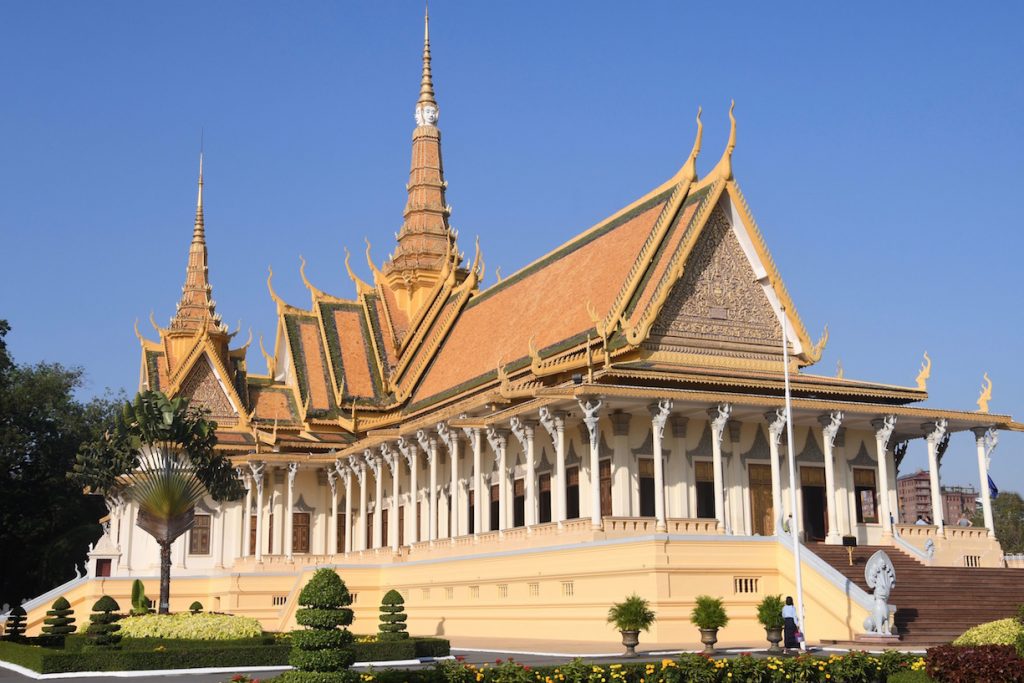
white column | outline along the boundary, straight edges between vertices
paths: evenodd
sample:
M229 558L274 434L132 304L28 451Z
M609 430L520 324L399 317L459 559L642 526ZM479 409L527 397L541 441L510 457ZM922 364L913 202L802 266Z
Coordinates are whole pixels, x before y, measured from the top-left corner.
M327 468L327 479L331 494L331 516L326 526L328 535L326 547L326 551L328 555L334 555L338 553L337 541L338 533L337 523L338 511L338 500L337 483L338 471L333 467Z
M216 544L214 567L218 569L223 568L224 564L224 552L226 532L226 519L228 506L226 502L219 504L217 511L217 519Z
M834 453L837 466L836 471L836 483L837 491L836 516L840 535L852 535L854 526L851 522L851 509L849 503L851 499L851 487L852 471L846 456L845 445L846 427L840 427L837 431L834 442ZM852 519L856 519L855 512Z
M781 533L783 526L782 522L784 517L781 484L780 455L779 450L782 434L786 423L785 410L781 408L764 413L768 423L771 466L773 517L773 528L776 535Z
M393 553L399 553L399 532L398 525L399 488L400 468L398 459L399 455L385 443L380 446L381 454L391 476L392 480L392 488L391 503L389 509L389 544ZM383 539L380 546L383 547Z
M994 522L990 491L988 483L991 455L998 442L997 432L994 428L984 427L977 427L972 429L976 439L977 452L984 522L987 529L989 537L995 539Z
M889 496L889 484L887 456L888 445L897 420L893 414L884 418L872 420L871 424L875 428L876 448L876 455L878 464L879 486L879 514L882 520L883 536L889 536L893 533Z
M345 489L344 500L344 528L345 544L344 551L346 554L351 553L353 546L353 542L352 507L351 503L352 493L352 479L353 471L347 467L343 467L339 461L335 461L336 466L343 480Z
M358 527L352 526L352 528L358 530L359 543L358 548L361 551L365 551L369 546L367 535L368 496L367 487L366 475L367 461L364 459L360 460L358 456L352 456L351 460L353 461L352 472L358 479L360 491Z
M536 484L534 434L536 422L529 420L523 420L518 417L512 417L510 423L511 431L515 435L523 450L526 464L525 501L525 526L530 527L537 523L538 506Z
M652 418L652 428L654 473L656 531L667 531L665 505L665 488L664 465L662 453L662 442L666 423L672 409L673 403L668 399L663 399L649 407Z
M731 529L727 525L727 521L725 517L723 468L721 447L723 434L732 409L731 404L720 404L717 408L709 409L710 423L712 435L713 461L714 491L714 507L718 530L723 530L727 533L731 533Z
M424 430L419 430L416 436L421 448L425 454L428 463L429 473L428 514L428 540L432 542L438 539L438 501L437 460L438 456L436 439L431 436Z
M552 519L560 525L566 520L566 501L565 497L566 477L565 450L565 413L558 411L552 411L545 407L539 409L540 421L552 439L556 458L554 479L551 483L553 512Z
M825 466L826 504L828 528L826 536L826 543L833 544L841 543L841 536L838 526L836 506L838 499L835 482L834 454L833 450L835 439L843 418L843 414L837 410L827 415L822 415L817 419L822 426L823 449Z
M450 503L449 536L453 541L456 536L462 535L462 527L466 514L459 509L462 503L459 487L460 476L459 469L459 449L458 432L449 428L446 423L438 423L435 428L438 435L445 444L448 450L450 465L450 488L449 497Z
M287 465L287 508L284 514L284 542L285 554L288 560L291 560L293 556L293 525L294 503L294 482L298 467L298 463L292 462Z
M262 563L263 535L263 531L264 527L263 522L264 513L263 508L263 495L264 483L263 478L265 467L265 463L258 461L250 461L249 464L257 493L256 500L256 538L255 559L256 563Z
M248 557L252 552L250 544L251 527L252 521L251 517L252 503L252 494L253 482L251 474L244 474L243 479L246 491L243 514L243 528L242 551L243 557Z
M506 458L507 440L504 431L489 425L486 431L487 440L494 454L498 473L499 500L498 529L502 531L508 528L508 497L507 493L508 483Z
M608 414L612 427L613 442L612 479L612 516L630 516L632 507L632 479L630 466L632 459L629 452L628 443L629 429L632 415L617 409Z
M602 525L602 519L600 503L599 445L600 441L599 412L602 406L602 400L585 401L577 400L583 414L583 420L589 436L590 462L591 515L592 529L600 529Z
M474 480L474 535L479 535L482 531L483 518L482 511L485 504L489 505L489 495L485 501L483 477L481 469L482 453L482 434L478 428L471 429L471 437L473 450L474 466L473 474Z
M922 429L926 431L926 438L928 453L930 486L932 509L932 524L938 527L940 533L944 533L944 526L940 480L938 451L940 443L946 434L947 422L944 418L933 422L922 424Z
M689 488L693 481L693 473L687 457L686 442L686 434L689 418L681 415L671 415L669 419L672 430L672 436L675 441L674 452L678 454L678 464L676 468L679 478L679 485L678 498L680 503L679 508L679 516L683 518L691 518L689 494ZM672 516L671 506L668 505L667 515Z
M383 469L380 457L367 450L364 455L367 465L374 474L375 484L374 500L375 512L373 522L371 547L375 549L382 547L383 505L383 490L382 471Z
M419 541L419 499L417 446L401 437L398 441L398 448L405 460L410 471L410 487L411 513L406 521L406 526L411 529L411 534L407 540L407 545L412 545Z

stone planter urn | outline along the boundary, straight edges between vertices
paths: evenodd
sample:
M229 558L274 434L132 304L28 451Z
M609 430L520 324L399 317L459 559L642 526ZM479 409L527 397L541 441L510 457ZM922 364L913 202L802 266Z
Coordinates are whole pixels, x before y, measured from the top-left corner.
M771 628L765 627L766 637L770 644L770 648L766 651L773 654L782 652L782 649L779 644L783 637L782 633L783 629L781 627L775 628Z
M623 656L630 657L636 657L637 655L635 649L639 642L639 630L621 630L622 643L626 650Z
M717 628L709 628L711 629L700 628L701 636L701 642L705 645L703 652L705 654L713 654L715 651L714 646L717 641Z

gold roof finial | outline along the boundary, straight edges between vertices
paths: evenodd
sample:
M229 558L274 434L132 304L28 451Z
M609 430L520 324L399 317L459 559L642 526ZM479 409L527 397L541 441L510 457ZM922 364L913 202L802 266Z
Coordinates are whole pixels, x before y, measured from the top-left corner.
M697 131L690 155L680 172L682 179L691 182L695 182L698 178L696 170L696 161L701 149L703 124L701 120L702 108L699 106L696 118L697 126Z
M203 145L201 141L201 148L199 160L198 190L196 212L194 226L193 243L205 243L204 221L203 198L203 164L204 158Z
M991 399L993 384L986 371L983 376L983 383L980 395L977 401L979 412L984 413L989 413L989 403Z
M730 132L726 148L720 160L710 175L718 179L727 180L731 180L733 176L731 162L731 158L736 145L736 120L734 115L735 101L733 100L729 109L730 127Z
M930 377L932 365L932 362L926 350L923 355L922 365L916 378L917 390L926 391L927 381Z
M435 126L438 119L439 108L435 97L431 69L431 59L429 35L429 11L426 7L424 19L424 43L422 59L422 70L420 94L417 102L415 114L417 126Z

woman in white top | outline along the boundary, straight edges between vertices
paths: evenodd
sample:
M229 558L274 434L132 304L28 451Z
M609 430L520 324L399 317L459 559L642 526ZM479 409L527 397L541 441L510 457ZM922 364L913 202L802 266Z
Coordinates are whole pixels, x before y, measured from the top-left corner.
M800 644L796 636L799 627L796 610L794 606L792 597L787 597L782 612L782 616L784 620L784 645L787 650L800 648Z

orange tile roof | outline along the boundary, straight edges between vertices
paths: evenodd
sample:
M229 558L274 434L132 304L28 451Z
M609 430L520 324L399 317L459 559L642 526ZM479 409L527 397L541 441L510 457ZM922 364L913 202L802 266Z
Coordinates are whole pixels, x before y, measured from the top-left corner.
M607 310L635 259L636 254L651 230L668 197L664 193L631 213L579 237L537 264L508 278L473 298L462 313L413 397L414 403L453 388L495 370L499 363L508 363L527 355L530 337L535 335L535 345L544 355L544 350L594 328L585 305L590 301L598 312Z
M297 408L294 404L292 394L290 390L283 386L278 387L262 386L255 384L249 384L249 395L251 403L254 408L254 417L261 420L270 421L277 419L280 423L298 422Z
M333 316L339 339L342 368L335 368L336 372L343 372L346 393L360 397L373 397L376 393L373 378L371 374L371 351L367 349L364 334L363 318L361 310L353 307L352 309L334 310Z

